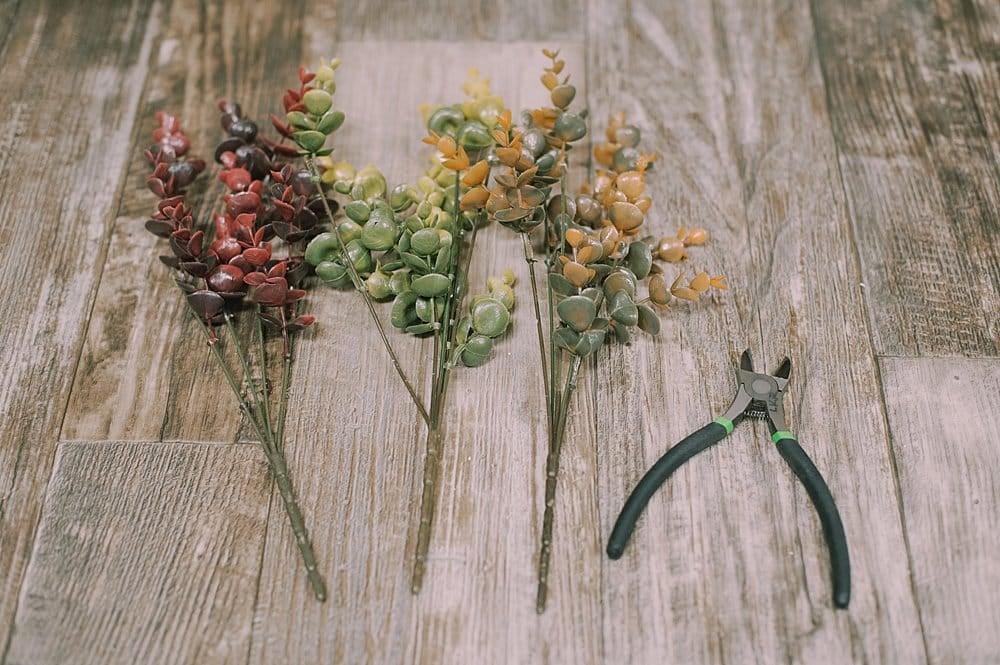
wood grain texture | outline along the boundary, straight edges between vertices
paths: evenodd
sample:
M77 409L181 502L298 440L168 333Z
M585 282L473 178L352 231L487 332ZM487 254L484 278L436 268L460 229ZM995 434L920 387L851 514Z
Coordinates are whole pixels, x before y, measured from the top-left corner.
M657 662L990 663L1000 658L993 638L1000 614L995 480L999 316L1000 10L988 0L738 1L539 3L334 3L165 0L144 4L0 1L0 269L6 277L0 315L0 665L65 663L636 663ZM299 342L287 447L291 472L331 595L324 605L312 600L279 498L271 492L264 458L238 423L236 406L141 224L152 207L142 155L156 110L180 111L198 152L208 156L220 136L215 100L231 96L265 124L300 63L340 54L338 103L348 112L335 157L382 166L392 182L415 179L426 162L417 104L459 100L467 66L478 66L515 110L543 101L540 47L561 47L599 138L607 114L624 108L661 158L648 183L655 202L649 233L705 225L714 239L693 251L688 271L726 272L732 290L664 314L661 336L603 350L598 365L585 364L561 461L549 612L535 615L534 596L543 495L545 425L527 273L518 241L501 227L480 235L470 287L509 266L519 278L514 323L486 366L454 374L428 576L422 595L409 593L425 434L354 293L317 290L306 303L319 322ZM608 562L602 547L627 491L667 447L720 413L733 397L735 354L750 345L768 370L786 353L795 365L785 405L791 426L831 485L845 523L855 571L851 609L832 610L826 549L812 506L758 424L748 423L676 474L651 503L623 560ZM389 331L414 382L429 383L429 343ZM209 215L221 188L208 177L194 194ZM574 155L574 186L589 166L582 149ZM949 360L884 356L972 356Z
M513 42L539 41L552 42L579 41L583 36L587 14L579 4L570 0L553 0L549 2L496 3L490 2L464 2L460 0L431 0L407 6L390 0L355 0L338 2L335 8L338 24L337 41L394 42L420 41L469 42Z
M112 233L105 274L100 285L62 433L65 439L96 439L233 441L240 423L238 406L204 340L202 329L191 317L168 269L155 258L168 251L165 242L149 234L142 225L158 202L144 185L149 171L143 152L148 146L157 110L179 115L192 141L192 152L211 160L214 147L222 138L216 99L238 99L247 113L269 127L266 114L280 108L280 94L293 78L300 59L300 39L304 8L297 3L261 4L245 7L180 0L164 9L164 21L139 117L139 130L130 149L128 174ZM204 219L221 210L223 188L207 174L189 196L198 217Z
M1000 646L994 629L1000 624L1000 520L1000 491L995 472L1000 466L1000 432L995 419L986 416L1000 411L1000 362L993 360L884 358L880 360L907 535L911 554L910 562L930 663L993 663L1000 659Z
M773 370L784 354L793 358L793 378L784 403L791 425L829 482L846 525L853 561L854 595L848 612L832 609L828 555L812 504L769 442L765 426L746 423L718 447L697 457L667 483L651 503L624 559L604 565L604 628L606 662L918 662L924 658L915 603L904 567L897 564L905 552L877 380L857 285L860 281L824 103L822 78L813 58L810 15L801 5L763 1L677 4L631 3L629 12L612 18L591 8L589 80L592 107L598 119L623 104L662 158L649 180L659 217L667 221L667 232L680 225L706 225L716 238L706 251L692 250L692 270L725 271L733 290L710 302L678 307L666 315L660 340L610 352L598 389L598 411L602 523L607 534L626 496L641 475L668 447L724 411L734 393L735 353L750 345L757 353L757 369Z
M116 198L145 72L141 64L149 54L156 18L145 3L94 2L90 11L62 15L54 3L38 3L12 11L13 22L3 44L4 65L0 71L0 230L0 270L5 277L4 297L0 301L0 378L0 624L5 644L41 505L95 287L103 268L110 210Z
M819 57L823 67L842 174L859 247L876 352L892 355L945 355L996 356L1000 350L1000 108L1000 7L994 2L973 0L844 2L813 1Z
M320 321L313 339L302 345L296 380L292 465L308 512L324 516L313 531L317 548L329 563L331 600L323 607L312 602L295 568L297 556L284 523L271 521L251 662L369 662L452 663L476 661L487 655L496 662L599 662L599 651L600 565L594 475L591 404L579 399L567 442L558 520L551 610L539 619L533 604L544 469L544 405L526 268L519 240L507 230L492 226L479 234L470 279L470 293L482 292L487 276L512 268L520 281L513 326L484 367L456 370L450 387L440 489L425 587L417 598L409 592L409 569L415 542L415 513L419 499L424 430L366 319L361 301L350 292L314 294L310 308ZM338 72L338 103L348 113L335 155L361 165L371 160L382 167L393 184L420 175L425 153L418 142L425 133L416 110L416 101L446 102L461 99L466 66L476 66L514 110L544 103L545 92L534 74L545 64L538 44L516 42L500 45L413 43L338 43L345 62ZM424 385L429 381L430 340L415 340L390 332L409 373ZM382 105L372 114L370 82L413 104ZM555 44L567 56L569 70L582 80L583 60L580 44ZM321 53L333 48L315 39Z
M267 466L255 445L208 446L189 443L149 444L126 442L73 442L61 444L17 616L18 621L6 660L9 665L72 663L76 665L246 663L270 486Z

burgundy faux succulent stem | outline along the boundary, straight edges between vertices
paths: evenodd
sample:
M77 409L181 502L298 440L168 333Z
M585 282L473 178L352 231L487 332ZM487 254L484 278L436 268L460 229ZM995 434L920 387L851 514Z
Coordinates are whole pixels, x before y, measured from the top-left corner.
M287 360L291 359L291 355L287 325L288 324L285 312L285 307L282 306L277 309L279 309L281 325L281 332L283 343L283 359Z
M265 344L264 325L262 320L259 315L263 309L259 304L257 307L258 316L255 323L258 348L258 363L261 368L262 373L266 374L267 365L266 362L267 357ZM263 422L270 423L270 417L269 400L267 396L267 379L262 377L262 382L264 390L263 408L262 410Z
M290 354L283 362L282 384L276 430L276 441L281 451L284 447L284 435L287 412L287 405L289 397L290 383L292 364L292 358Z
M232 317L228 312L224 315L227 329L243 370L246 383L253 400L254 413L260 418L260 423L265 431L267 441L261 441L266 445L274 445L269 425L269 419L263 418L267 410L267 396L265 387L266 381L262 376L261 387L258 387L253 375L246 352L240 341L232 321ZM262 372L266 371L266 364L262 357L261 362Z
M306 569L307 576L315 596L321 602L327 599L327 591L325 583L319 572L315 555L301 512L296 499L283 452L274 448L269 449L265 448L271 471L281 497L302 559Z
M342 251L342 262L347 268L353 284L364 300L371 319L374 323L384 347L389 355L394 368L424 421L430 426L431 418L421 399L406 375L390 342L370 296L361 279L352 260ZM341 248L346 246L342 238L333 213L325 196L322 196L324 210L332 226ZM319 181L321 175L314 158L307 157L306 162L315 179Z
M262 387L258 388L253 378L245 351L240 342L230 316L226 313L226 323L230 338L240 359L246 381L254 401L252 405L241 398L235 379L217 348L213 346L216 358L225 369L231 386L241 402L241 407L253 424L267 459L287 513L295 540L307 572L307 577L318 601L325 601L327 592L324 581L318 571L314 550L300 509L297 503L289 475L285 458L283 440L279 440L271 429L269 420L265 418L267 396ZM282 408L284 405L286 391L282 397ZM262 369L266 366L262 358ZM286 361L290 359L290 355L286 355Z
M538 571L538 582L536 598L536 610L540 615L545 610L548 592L548 582L554 521L554 508L561 453L565 432L566 423L569 406L572 395L575 390L578 373L582 359L578 355L573 358L559 402L556 417L556 425L546 459L546 470L544 508Z

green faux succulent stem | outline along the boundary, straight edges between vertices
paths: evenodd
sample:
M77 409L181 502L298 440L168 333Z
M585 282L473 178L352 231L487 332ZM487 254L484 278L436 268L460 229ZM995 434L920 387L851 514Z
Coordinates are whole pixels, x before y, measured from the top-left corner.
M423 483L417 539L411 581L411 591L415 594L420 592L425 574L436 501L437 482L439 478L443 439L441 428L441 420L450 373L449 350L453 345L454 329L454 312L462 306L460 301L464 294L464 281L456 278L452 280L440 320L440 325L434 332L432 393L431 402L431 413L425 445ZM459 207L460 189L460 174L456 172L455 187L455 214L457 219L461 214ZM449 262L448 271L449 276L457 276L459 252L453 252ZM477 228L473 226L473 232L467 259L471 260ZM456 241L460 243L464 235L459 224L459 234Z
M406 375L390 342L370 296L353 263L349 258L343 255L345 244L342 240L339 229L326 197L321 191L321 198L325 212L337 237L342 255L342 263L347 267L353 283L365 302L368 312L376 327L382 342L396 371L424 421L429 425L431 421L429 413ZM305 159L309 169L315 179L319 183L321 175L315 161L315 155L310 155Z
M551 355L549 364L546 363L546 354L545 335L542 322L539 300L539 293L535 271L535 262L528 232L520 232L525 260L528 269L533 298L534 311L545 397L546 401L547 430L551 433L553 421L553 395L550 387L551 383L549 370L552 360ZM551 293L549 302L551 302Z

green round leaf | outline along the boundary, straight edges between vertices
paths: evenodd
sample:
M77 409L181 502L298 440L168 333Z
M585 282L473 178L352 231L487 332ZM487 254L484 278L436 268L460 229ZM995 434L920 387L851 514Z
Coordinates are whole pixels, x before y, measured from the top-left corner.
M396 296L391 309L390 320L393 326L400 329L404 329L408 326L416 322L418 318L414 306L418 296L411 291L406 291Z
M558 328L553 335L553 345L558 348L571 352L573 352L580 338L580 334L567 327L563 326Z
M441 237L437 229L429 228L423 228L413 233L410 239L410 251L418 255L427 256L432 254L437 251L441 244Z
M474 304L471 310L472 328L476 333L490 337L496 337L504 333L510 321L510 313L501 302L489 297L483 297Z
M330 93L323 90L315 88L306 92L302 98L302 102L306 107L308 112L316 116L320 116L324 114L331 108L333 99Z
M638 327L645 332L654 335L658 334L660 330L660 322L654 311L646 305L638 305Z
M637 280L635 275L628 268L619 268L614 270L604 279L603 288L605 296L610 300L617 291L625 291L630 297L634 298L636 293Z
M322 117L316 125L316 130L324 134L329 135L338 130L345 120L345 114L341 111L329 111Z
M442 274L436 273L431 273L417 278L411 281L411 288L417 295L425 297L434 297L446 295L452 283L451 278Z
M371 297L377 300L383 300L394 294L393 293L390 283L391 278L390 275L380 270L376 270L366 279L366 288Z
M570 296L558 304L557 310L560 320L576 332L581 332L589 328L596 317L597 310L594 302L585 296Z
M371 208L363 201L357 200L359 201L352 201L344 206L344 213L353 221L362 224L368 221L371 213Z
M627 258L627 264L638 280L642 280L649 274L653 261L651 248L647 243L640 241L634 241L629 244Z
M454 136L460 124L465 121L465 117L461 110L451 106L447 106L439 109L432 114L428 119L428 128L440 135L449 135Z
M339 241L335 233L329 232L324 232L314 237L309 243L306 249L304 257L306 262L317 267L320 263L332 261L339 256Z
M468 151L473 152L494 146L494 140L490 133L482 123L475 121L467 121L460 124L457 129L455 137L458 144L462 146Z
M560 295L568 296L578 294L578 289L562 275L557 273L549 273L548 278L549 284L554 292Z
M609 302L609 308L612 319L621 324L628 326L635 326L638 321L638 309L636 305L625 291L617 291Z
M469 367L476 367L485 363L488 358L493 346L493 342L491 338L481 335L474 335L465 345L461 355L461 359L464 364Z
M554 133L557 137L566 141L574 141L580 139L586 134L587 128L583 118L574 113L567 112L560 115L555 124L554 129Z
M394 222L382 215L373 214L365 224L361 238L361 242L369 249L373 251L384 251L392 248L396 241L397 228Z
M350 280L349 272L346 267L339 262L338 259L333 261L324 261L315 266L315 272L320 279L329 286L338 288L347 284Z
M314 154L321 150L326 140L326 135L320 132L312 130L294 132L292 137L303 151L307 153Z

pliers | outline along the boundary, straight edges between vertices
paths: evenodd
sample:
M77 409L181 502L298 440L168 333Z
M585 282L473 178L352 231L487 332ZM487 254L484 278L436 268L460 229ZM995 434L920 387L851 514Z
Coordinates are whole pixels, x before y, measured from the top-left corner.
M811 460L787 428L782 405L782 394L789 381L791 361L785 357L773 376L754 372L750 349L741 354L737 394L728 410L720 417L690 435L665 453L642 478L626 501L612 531L606 552L612 560L621 557L638 520L652 496L674 471L695 455L724 439L744 417L767 419L773 443L802 483L818 513L830 555L834 606L842 609L848 606L850 598L850 562L843 524L828 486Z

